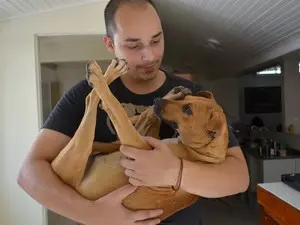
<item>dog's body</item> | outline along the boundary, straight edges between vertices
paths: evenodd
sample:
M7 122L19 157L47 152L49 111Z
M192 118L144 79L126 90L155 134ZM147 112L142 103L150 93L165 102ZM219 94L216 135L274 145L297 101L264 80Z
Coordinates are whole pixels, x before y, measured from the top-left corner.
M179 135L178 139L169 139L163 140L177 157L187 160L196 162L219 163L224 161L228 144L228 134L226 118L220 106L218 106L210 92L202 92L197 96L186 96L180 100L179 96L183 97L178 89L162 99L156 101L154 106L148 108L137 117L129 118L119 102L109 90L108 85L123 71L125 66L120 63L117 67L114 61L103 76L101 68L93 62L87 65L90 73L88 80L93 85L93 89L86 99L86 110L82 121L73 138L52 163L52 168L61 179L76 190L87 199L95 200L115 190L128 183L128 178L124 173L124 168L119 164L122 154L118 151L120 144L129 145L142 149L151 150L150 146L140 137L144 135L151 136L157 138L161 119L175 124ZM141 187L122 201L124 206L131 210L150 209L163 209L163 214L159 217L162 220L195 202L200 197L193 194L188 193L180 189L176 191L169 187ZM100 99L102 100L102 107L108 114L118 134L119 141L114 143L101 143L93 144L97 109ZM212 134L217 134L214 138Z

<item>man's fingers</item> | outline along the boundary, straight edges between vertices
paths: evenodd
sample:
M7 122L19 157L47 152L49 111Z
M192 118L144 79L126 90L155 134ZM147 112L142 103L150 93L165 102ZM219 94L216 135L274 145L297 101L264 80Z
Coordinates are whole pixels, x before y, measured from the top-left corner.
M155 148L160 148L162 146L162 142L158 139L148 136L144 136L143 138L146 142L147 141L148 144Z
M156 225L160 223L161 222L160 219L150 219L152 220L148 220L135 222L136 225Z
M126 156L132 159L136 159L139 154L138 154L140 150L137 149L132 147L128 146L121 145L120 148L120 152L124 154Z
M163 212L163 210L159 209L156 209L152 210L141 210L134 212L132 212L132 216L135 221L144 222L147 222L142 220L145 220L151 219L155 218L155 220L157 220L156 218L161 215ZM144 223L140 223L143 224L144 224ZM145 223L146 224L148 223Z
M135 186L145 186L145 183L141 180L137 178L129 177L129 180L128 180L130 184L134 185Z
M124 158L120 160L120 165L127 169L134 170L136 169L136 162L133 160L125 158Z
M111 197L117 201L121 201L127 197L129 195L135 191L137 187L130 184L126 185L125 185L118 189L108 194L109 197Z

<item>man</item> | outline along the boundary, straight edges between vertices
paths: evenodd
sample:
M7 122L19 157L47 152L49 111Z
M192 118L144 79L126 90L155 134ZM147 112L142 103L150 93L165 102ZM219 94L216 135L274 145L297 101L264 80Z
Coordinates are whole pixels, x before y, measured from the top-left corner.
M135 186L127 185L96 201L88 201L62 182L51 170L50 163L67 144L76 131L84 113L85 98L92 89L84 79L72 87L61 99L47 120L34 143L23 165L18 178L18 184L36 201L55 212L71 219L87 225L130 225L134 224L147 225L157 224L161 222L154 218L162 212L158 209L132 212L124 208L121 203L124 198L135 190ZM104 41L107 47L116 57L127 61L129 69L127 74L116 80L110 85L111 90L131 116L137 114L153 103L154 98L161 97L168 93L174 86L184 86L191 89L193 93L201 89L199 86L187 80L174 76L159 69L162 61L164 50L164 35L159 17L153 4L150 0L111 0L105 10L105 20L107 31ZM197 165L191 162L184 161L182 180L182 188L189 192L198 194L204 197L220 197L235 194L247 190L249 180L246 164L240 149L231 131L227 160L221 165ZM121 164L125 167L131 183L135 185L162 185L168 177L166 171L178 171L178 160L174 157L170 157L170 150L159 140L147 137L147 141L157 150L148 152L146 159L135 154L139 150L122 145L121 150L125 155L135 159L134 161L122 161ZM195 204L183 210L166 219L163 223L178 225L201 225L199 202ZM95 142L100 141L108 142L116 140L116 134L105 112L99 108L95 133ZM167 125L163 123L160 133L161 138L171 138L175 132ZM136 172L143 172L143 177L137 179L129 172L134 162L140 166L135 168ZM142 162L149 162L141 166L141 161Z

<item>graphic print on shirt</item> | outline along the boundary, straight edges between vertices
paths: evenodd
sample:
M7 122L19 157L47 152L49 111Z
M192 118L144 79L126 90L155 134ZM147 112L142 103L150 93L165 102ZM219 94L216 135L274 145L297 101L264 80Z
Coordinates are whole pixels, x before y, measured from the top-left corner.
M121 104L125 110L128 116L129 117L130 117L134 116L139 115L149 107L151 107L152 106L136 105L135 105L131 103L121 103ZM110 131L113 135L117 135L113 125L108 115L106 118L106 122L108 127ZM100 106L101 108L101 103Z

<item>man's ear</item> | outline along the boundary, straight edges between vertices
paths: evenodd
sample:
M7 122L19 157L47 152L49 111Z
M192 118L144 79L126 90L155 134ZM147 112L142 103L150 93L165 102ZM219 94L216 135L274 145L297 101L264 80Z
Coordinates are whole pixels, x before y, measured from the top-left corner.
M207 127L208 132L210 136L215 137L213 138L220 136L224 126L226 125L226 120L223 113L216 111L213 110L211 116L211 117L208 122Z
M109 36L105 35L104 34L103 40L105 45L109 52L114 53L115 51L114 47L114 43L113 41Z

